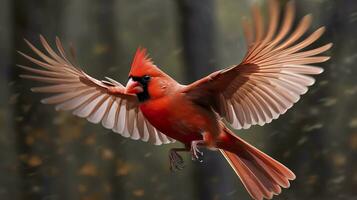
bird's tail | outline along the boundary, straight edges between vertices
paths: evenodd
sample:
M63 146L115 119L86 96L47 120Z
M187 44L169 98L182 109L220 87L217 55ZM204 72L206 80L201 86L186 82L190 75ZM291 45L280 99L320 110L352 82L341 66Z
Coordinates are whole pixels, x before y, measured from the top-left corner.
M253 199L260 200L264 198L269 199L281 192L281 187L286 188L290 186L289 180L295 180L295 174L285 166L264 153L246 142L231 132L228 128L224 128L224 133L221 142L217 143L217 145L223 155L227 160Z

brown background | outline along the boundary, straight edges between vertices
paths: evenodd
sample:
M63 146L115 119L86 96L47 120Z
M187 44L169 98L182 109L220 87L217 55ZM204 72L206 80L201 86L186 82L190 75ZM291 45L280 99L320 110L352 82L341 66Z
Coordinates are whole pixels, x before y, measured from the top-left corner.
M40 32L53 43L55 36L59 36L66 44L73 43L81 66L90 74L100 79L106 75L125 83L133 54L139 45L147 47L156 64L182 83L188 83L215 70L239 62L246 50L240 23L242 16L249 16L249 8L253 1L242 0L63 0L0 0L0 194L0 199L56 200L61 199L112 199L129 200L133 199L172 200L198 199L207 200L226 200L249 199L247 192L223 158L216 152L207 152L203 164L192 162L189 155L185 155L186 167L183 171L173 174L168 169L168 149L181 145L176 144L157 147L141 142L128 140L99 126L88 123L65 112L56 113L51 106L40 105L39 100L44 96L30 93L29 87L36 84L17 78L20 71L14 63L30 64L17 54L16 50L30 52L23 41L24 37L38 45ZM277 120L263 127L254 127L246 131L237 131L238 134L286 165L297 173L297 180L276 199L357 199L357 43L357 1L351 0L296 0L298 19L309 12L314 15L313 29L326 24L327 32L316 46L332 41L335 45L329 53L333 58L323 65L325 72L317 78L317 82L296 106Z

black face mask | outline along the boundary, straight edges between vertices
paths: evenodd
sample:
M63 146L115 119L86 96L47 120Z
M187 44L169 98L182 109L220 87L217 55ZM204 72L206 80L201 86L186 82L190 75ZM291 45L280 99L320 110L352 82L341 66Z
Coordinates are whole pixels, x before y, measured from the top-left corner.
M143 92L137 94L137 95L139 102L143 102L151 98L150 97L150 96L148 92L148 84L151 78L150 76L146 75L145 76L139 77L129 77L134 81L138 82L142 85L143 89Z

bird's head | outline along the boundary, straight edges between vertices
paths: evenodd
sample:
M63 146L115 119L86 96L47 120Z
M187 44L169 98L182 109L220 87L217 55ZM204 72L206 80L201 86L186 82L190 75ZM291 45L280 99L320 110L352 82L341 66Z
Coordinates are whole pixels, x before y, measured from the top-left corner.
M158 98L166 94L166 90L172 81L172 79L155 65L153 63L151 59L148 55L146 49L139 47L136 52L132 63L128 82L126 86L126 93L131 94L136 94L140 102L143 102L150 99Z

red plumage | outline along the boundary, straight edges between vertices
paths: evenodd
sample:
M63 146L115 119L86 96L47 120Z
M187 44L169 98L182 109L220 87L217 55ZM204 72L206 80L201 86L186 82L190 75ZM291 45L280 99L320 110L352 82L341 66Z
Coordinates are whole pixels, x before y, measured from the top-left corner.
M145 71L149 68L150 68L154 65L151 59L147 53L147 49L146 48L138 47L138 48L134 56L133 61L131 67L131 69L129 73L130 74L134 73L134 71Z
M321 27L305 39L299 40L309 27L312 18L306 15L295 30L291 31L294 15L294 6L292 2L287 3L282 27L278 29L280 9L276 1L270 0L270 20L267 30L264 29L261 13L258 8L254 9L255 26L244 24L248 47L247 54L241 63L213 73L208 76L189 85L182 85L155 66L144 48L137 48L129 75L130 79L126 87L114 80L109 78L105 81L96 80L72 64L67 58L60 41L56 37L57 54L41 35L40 40L48 54L43 53L27 41L28 45L42 60L36 59L19 52L28 59L44 69L39 69L23 66L19 66L29 72L21 77L50 84L46 86L32 88L33 92L58 93L43 100L47 104L55 104L57 110L72 110L74 115L85 118L94 123L101 123L104 127L122 135L137 140L148 141L157 145L170 143L176 140L184 144L185 148L171 150L169 156L171 170L181 169L183 161L177 151L190 151L194 159L200 159L201 153L198 147L206 147L212 149L219 149L240 178L250 195L255 199L271 198L281 192L281 187L286 188L290 185L289 181L295 179L294 173L280 163L241 139L228 129L224 122L226 122L236 129L246 129L252 125L269 123L283 114L296 103L315 81L311 76L321 73L323 69L310 65L327 61L329 57L319 55L332 47L330 43L311 50L303 50L318 39L325 30Z

